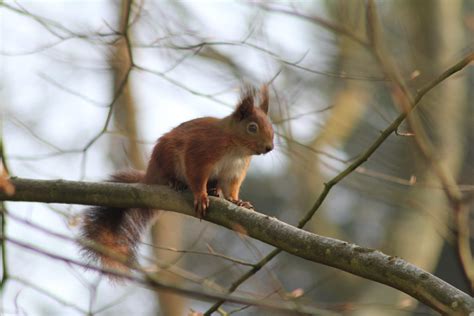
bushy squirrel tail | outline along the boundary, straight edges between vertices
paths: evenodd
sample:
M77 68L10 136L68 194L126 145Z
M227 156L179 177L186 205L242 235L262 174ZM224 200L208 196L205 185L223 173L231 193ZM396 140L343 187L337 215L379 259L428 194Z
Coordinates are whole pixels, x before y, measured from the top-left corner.
M106 268L119 270L123 272L129 272L128 264L136 263L136 253L138 244L142 233L154 217L154 212L150 209L126 208L95 206L89 208L84 211L82 224L80 229L82 239L81 246L83 255L91 260L99 263L102 267ZM143 171L133 170L122 171L112 175L110 182L133 183L139 183L143 182L145 175Z

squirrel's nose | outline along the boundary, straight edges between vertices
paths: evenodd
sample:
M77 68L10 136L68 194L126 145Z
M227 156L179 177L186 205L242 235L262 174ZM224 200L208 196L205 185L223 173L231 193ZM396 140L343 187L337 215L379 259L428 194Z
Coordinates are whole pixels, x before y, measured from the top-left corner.
M274 146L272 143L271 145L267 145L265 148L265 153L267 153L271 151L272 149L273 151Z

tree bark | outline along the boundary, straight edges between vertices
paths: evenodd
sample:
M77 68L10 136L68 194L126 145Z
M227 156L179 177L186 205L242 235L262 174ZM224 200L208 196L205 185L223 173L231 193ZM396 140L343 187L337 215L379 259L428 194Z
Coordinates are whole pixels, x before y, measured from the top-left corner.
M362 247L346 242L313 234L257 212L238 207L221 199L211 197L211 206L205 219L216 224L245 233L252 237L281 249L293 255L343 270L350 273L396 288L444 314L455 315L467 315L474 310L474 299L468 295L429 273L400 258L389 256L377 250ZM140 184L99 183L56 180L36 180L13 178L12 182L16 189L16 193L10 196L0 192L0 200L111 206L132 207L146 207L176 212L188 215L194 215L191 194L183 194L162 186L148 186Z

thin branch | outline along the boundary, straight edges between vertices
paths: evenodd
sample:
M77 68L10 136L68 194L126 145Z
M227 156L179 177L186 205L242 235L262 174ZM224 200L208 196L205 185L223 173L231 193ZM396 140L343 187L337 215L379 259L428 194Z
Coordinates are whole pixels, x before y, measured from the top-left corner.
M251 48L266 54L282 64L307 72L319 75L341 79L352 80L377 81L386 81L386 79L377 77L357 75L351 75L341 72L337 73L313 69L299 65L303 58L301 58L296 61L290 61L284 58L272 51L252 43L240 41L202 41L198 43L189 45L168 45L163 47L184 50L191 50L208 46L237 46L242 47L242 46ZM156 46L142 45L138 45L143 48L153 48ZM305 52L304 56L306 56Z
M290 121L305 117L309 115L322 113L323 112L331 110L334 106L333 105L329 105L320 109L308 111L303 113L296 114L285 118L280 118L279 120L273 121L273 124L279 124Z
M265 5L258 5L263 10L271 12L280 13L291 16L308 21L321 26L337 34L343 35L351 39L355 42L366 48L370 45L369 44L366 39L363 38L358 35L345 27L341 24L338 24L320 17L313 16L309 16L295 11L291 11L285 8L281 7L274 7L276 6L269 7Z
M178 80L176 80L168 76L163 72L156 70L144 67L134 63L133 67L138 70L155 75L162 78L163 79L176 86L183 89L192 94L201 97L206 98L218 104L228 106L228 107L232 106L232 105L226 102L220 100L211 94L208 94L202 93L187 86Z
M97 39L102 40L105 38L112 37L117 38L119 34L116 32L111 32L107 33L103 32L95 32L91 34L79 33L74 32L56 21L33 14L27 10L18 3L15 3L21 8L17 8L8 4L4 0L0 4L0 8L3 7L17 14L25 16L35 21L47 30L51 34L57 38L55 41L28 51L16 52L0 51L0 55L11 56L20 56L33 54L41 52L56 46L72 39L82 39L90 41L97 38ZM98 41L99 45L102 42ZM61 31L64 34L60 34Z
M124 294L110 302L102 306L97 308L93 311L90 314L94 315L102 313L107 310L113 308L115 308L120 304L124 303L125 299L133 293L134 292L129 292Z
M239 259L230 257L226 255L220 253L199 251L193 250L179 249L171 247L157 246L151 244L145 243L141 243L143 244L153 248L170 251L178 253L189 254L194 254L207 256L211 256L222 259L241 265L253 267L254 265L255 264Z
M280 137L286 141L301 147L317 155L319 155L327 157L331 159L342 163L346 164L351 161L349 160L342 159L328 152L322 150L316 149L311 146L307 145L287 136L284 134L279 132L275 132L275 136L276 135Z
M232 229L239 227L252 237L281 249L281 250L308 260L337 268L362 277L394 287L408 294L441 313L453 315L464 315L474 311L474 299L440 279L402 259L386 255L379 251L362 247L342 241L313 234L284 223L274 218L236 206L222 199L211 198L211 206L205 219L219 225ZM14 178L12 181L17 191L12 197L0 192L0 200L21 201L30 201L50 203L67 203L121 207L137 207L167 210L188 215L194 215L192 198L191 194L183 194L162 186L150 186L139 184L101 183L55 180L34 180ZM172 290L184 295L199 296L207 299L219 295L210 295L205 292L198 293L174 287ZM222 300L228 300L229 296L220 294ZM160 288L171 289L158 282ZM239 303L244 303L239 297Z
M466 276L470 283L472 294L474 291L474 262L470 248L469 217L469 209L462 204L463 198L462 193L457 184L453 174L441 165L439 161L433 158L435 149L429 140L422 126L417 117L410 114L407 118L408 124L413 132L413 138L423 157L429 164L440 181L446 195L453 208L454 216L456 217L457 231L457 246L461 265ZM367 32L373 49L373 53L386 75L393 82L392 93L393 99L397 102L403 113L408 114L413 110L425 94L453 74L461 70L471 63L474 59L474 53L470 53L460 61L448 69L427 85L418 91L417 95L413 97L406 85L398 69L391 61L391 57L387 52L380 35L382 27L377 16L377 11L373 0L367 1Z
M375 140L369 148L341 172L332 179L324 184L324 188L314 204L307 214L302 218L298 224L298 228L302 228L313 216L325 200L333 186L338 183L354 171L372 156L372 155L385 141L389 136L397 130L400 125L405 119L409 113L414 110L425 94L435 87L444 80L448 78L452 75L465 68L472 60L472 53L441 74L421 89L414 99L414 105L407 111L400 114L386 129L382 131L380 136ZM239 285L255 274L267 263L277 256L282 251L279 249L275 249L266 256L250 270L237 279L229 288L229 294L237 289ZM204 315L208 315L217 310L224 301L221 301L214 304Z
M358 167L355 171L359 174L370 177L390 183L392 183L410 187L416 186L428 189L443 190L444 188L439 185L434 185L430 183L417 180L415 176L413 176L409 179L407 179L388 174L370 169L362 167ZM458 184L457 186L461 192L470 192L474 191L474 185L467 184L463 185L464 184Z
M48 83L63 91L68 93L81 99L93 105L101 108L108 107L108 105L93 99L84 94L83 94L65 86L64 84L57 81L45 73L42 72L37 75Z
M12 123L25 130L29 135L42 144L47 146L56 151L56 152L60 152L62 150L61 149L47 140L40 136L38 132L33 129L30 125L25 123L19 119L12 115L8 115L8 119L12 121Z
M101 252L104 250L104 245L98 244L90 240L77 239L70 236L58 233L13 214L12 212L7 213L9 218L13 219L18 222L49 236L76 244L87 244L87 246ZM218 286L212 282L203 277L195 275L188 271L166 264L161 263L154 259L144 258L148 260L154 264L157 268L162 269L166 268L170 272L182 278L192 282L197 283L204 287L215 290L224 291L224 289ZM150 268L147 267L147 271L150 272ZM105 256L109 253L104 252ZM86 283L85 285L89 288Z
M9 277L9 271L7 259L7 251L6 244L4 240L2 240L1 243L1 251L2 273L2 277L0 283L0 292L2 292L2 294ZM0 219L1 221L1 226L0 233L4 234L6 231L6 223L5 208L4 203L0 203L0 207L1 215Z
M7 258L7 251L6 244L3 239L0 243L1 251L2 273L2 277L0 283L0 294L3 295L3 291L7 282L9 278L9 270ZM0 203L0 213L1 211L0 218L1 223L0 230L0 234L6 234L7 220L5 214L6 209L5 204L2 200ZM10 173L9 172L6 160L5 152L4 151L2 135L0 135L0 168L2 165L6 174Z
M415 95L414 100L414 104L418 104L424 96L426 94L435 87L442 82L454 74L460 71L469 65L469 64L474 62L474 52L471 52L458 62L449 68L436 78L426 85L417 91L416 97Z
M13 238L0 235L0 240L6 240L10 243L19 247L53 259L84 268L124 279L153 290L167 291L199 299L207 300L211 299L222 298L239 304L259 306L264 308L295 313L326 315L334 315L334 313L324 310L308 306L297 306L284 302L272 300L259 300L237 296L231 296L215 292L201 289L198 291L179 286L168 284L158 279L153 275L143 270L139 271L145 276L143 278L127 273L120 272L116 270L101 268L78 261L74 259L68 258L34 246Z
M82 314L87 315L87 311L78 306L73 303L66 301L60 297L37 285L29 281L24 279L17 276L10 276L10 279L17 282L22 284L52 299L62 305L73 309Z

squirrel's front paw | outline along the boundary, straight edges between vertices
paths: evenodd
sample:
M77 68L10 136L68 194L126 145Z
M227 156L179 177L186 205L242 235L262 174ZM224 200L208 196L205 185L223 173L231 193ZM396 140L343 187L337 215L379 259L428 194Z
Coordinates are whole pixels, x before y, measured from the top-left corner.
M254 206L249 202L248 201L238 200L230 198L229 201L238 206L253 210L254 210Z
M209 207L209 200L208 196L206 192L196 194L194 198L194 207L197 217L201 219L206 215L206 212Z

